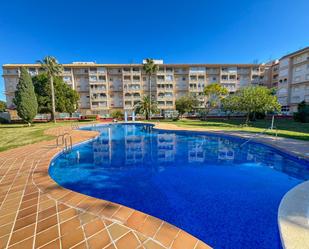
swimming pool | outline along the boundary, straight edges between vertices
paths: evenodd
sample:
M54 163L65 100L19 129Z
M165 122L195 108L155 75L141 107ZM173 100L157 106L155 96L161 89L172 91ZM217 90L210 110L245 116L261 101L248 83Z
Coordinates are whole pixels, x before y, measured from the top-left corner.
M50 176L60 185L72 190L95 197L119 203L162 219L186 231L215 248L259 248L281 248L279 233L277 226L277 212L280 201L284 194L296 185L309 178L309 166L307 162L298 160L274 149L257 143L250 142L240 147L244 140L233 137L222 136L199 132L167 131L152 129L150 125L138 124L112 124L83 128L90 130L96 130L101 133L97 138L86 143L75 146L69 154L60 154L54 158L49 169Z

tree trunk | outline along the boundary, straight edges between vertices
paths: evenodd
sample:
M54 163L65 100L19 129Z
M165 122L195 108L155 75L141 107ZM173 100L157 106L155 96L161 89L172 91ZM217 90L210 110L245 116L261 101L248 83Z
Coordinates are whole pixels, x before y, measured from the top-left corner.
M51 76L50 79L51 88L52 102L52 109L51 118L54 123L56 123L55 112L55 96L54 87L53 80L53 76Z
M149 117L147 119L151 120L151 74L148 75L149 85L149 111L148 109Z
M246 116L246 120L245 124L247 125L249 121L250 115L249 111Z

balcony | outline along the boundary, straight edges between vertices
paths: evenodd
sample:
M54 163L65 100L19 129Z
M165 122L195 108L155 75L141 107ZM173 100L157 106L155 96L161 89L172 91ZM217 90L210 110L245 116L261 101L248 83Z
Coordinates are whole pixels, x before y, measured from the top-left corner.
M3 75L17 75L18 77L19 73L19 69L4 69L3 71Z
M68 76L72 75L72 70L71 69L69 70L65 70L61 73L63 74L61 75Z
M129 74L130 76L131 72L131 68L123 68L122 70L122 74L127 75Z
M81 69L76 69L74 70L74 74L88 74L89 72L89 70L85 68Z
M219 72L219 68L206 68L206 73L209 74L219 74L220 70Z
M106 87L98 88L100 87L96 88L90 88L91 90L91 92L96 93L104 92L108 90L107 89Z
M206 72L206 68L204 67L190 67L189 72L191 74L205 74Z
M90 68L89 73L89 75L97 75L97 69L94 69Z

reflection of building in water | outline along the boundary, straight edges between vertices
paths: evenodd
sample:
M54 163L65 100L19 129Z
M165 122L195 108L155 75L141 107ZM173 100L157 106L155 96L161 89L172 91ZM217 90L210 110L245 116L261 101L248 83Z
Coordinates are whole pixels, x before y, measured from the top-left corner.
M167 134L158 134L157 137L157 145L158 161L161 162L170 162L174 161L175 157L176 149L176 136L175 134L171 134L165 133Z
M188 151L188 161L191 162L204 162L205 160L206 155L206 151L204 147L205 143L205 139L203 138L202 138L199 140L189 141L188 146L189 146Z
M132 164L139 163L143 162L144 154L144 137L139 135L136 135L137 129L136 131L136 127L130 125L126 125L128 126L125 126L125 153L126 157L125 160L126 164Z
M218 159L220 160L229 161L234 160L235 156L235 152L233 148L233 142L226 139L219 138L218 143Z
M93 156L94 164L109 165L111 162L111 128L108 127L101 130L100 129L101 134L93 143Z

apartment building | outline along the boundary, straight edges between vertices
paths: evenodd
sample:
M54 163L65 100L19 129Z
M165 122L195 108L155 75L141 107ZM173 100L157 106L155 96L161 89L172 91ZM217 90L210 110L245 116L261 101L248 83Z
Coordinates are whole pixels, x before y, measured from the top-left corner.
M282 106L282 111L291 112L297 111L297 104L303 101L309 102L309 47L305 48L297 51L286 55L279 59L278 89L277 93L279 102Z
M159 67L157 73L153 75L151 80L152 84L150 90L147 76L143 70L143 64L98 64L91 62L75 62L71 64L64 64L62 76L64 81L80 94L79 112L83 114L96 114L105 115L116 109L127 111L129 114L133 111L134 107L141 99L143 95L148 95L151 89L151 94L157 101L161 114L175 110L175 103L176 99L189 93L195 95L200 101L201 107L204 103L203 94L203 90L206 85L213 83L219 83L228 89L230 93L234 93L239 88L253 84L259 85L264 84L264 75L265 65L251 64L164 64L163 61L156 61ZM40 73L41 69L39 64L5 64L3 67L3 74L5 85L5 91L7 102L9 108L14 108L13 100L21 66L27 68L29 73L34 76Z
M271 61L265 64L264 82L264 85L270 88L276 88L278 87L279 69L279 60L273 60L275 61Z

